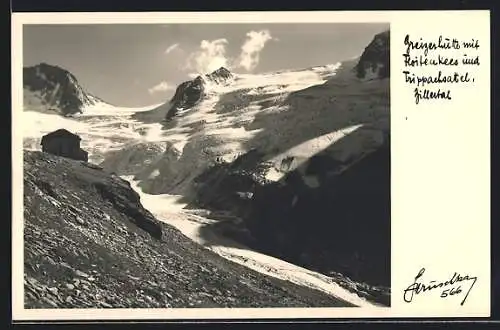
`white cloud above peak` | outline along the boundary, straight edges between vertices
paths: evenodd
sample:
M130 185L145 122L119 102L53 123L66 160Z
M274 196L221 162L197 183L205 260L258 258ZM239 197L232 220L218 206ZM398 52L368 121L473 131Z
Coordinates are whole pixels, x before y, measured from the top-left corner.
M260 31L251 31L246 34L247 38L241 48L241 52L238 61L238 66L245 68L248 72L254 69L258 64L260 60L260 54L264 48L267 42L273 39L273 38L268 30L262 30Z
M154 94L160 92L165 92L170 90L174 90L172 89L176 88L165 81L163 81L158 84L148 89L149 94Z
M268 41L277 39L273 38L268 30L262 30L258 31L249 31L246 35L246 39L242 46L238 56L231 57L227 55L227 47L229 43L227 39L223 38L212 40L202 40L198 49L190 54L187 58L184 69L193 70L199 74L204 74L209 73L221 67L225 67L229 69L242 68L247 71L251 71L255 69L259 63L260 59L260 55Z
M223 38L210 41L206 40L202 40L198 50L192 53L188 56L187 61L185 68L190 69L202 74L211 72L223 66L229 66L229 61L226 55L226 47L228 43L227 39Z

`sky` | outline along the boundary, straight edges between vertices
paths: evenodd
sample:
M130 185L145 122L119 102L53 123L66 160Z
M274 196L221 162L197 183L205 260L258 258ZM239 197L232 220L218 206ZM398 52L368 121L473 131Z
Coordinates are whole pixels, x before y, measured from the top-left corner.
M389 24L334 23L302 24L281 23L267 24L189 24L126 24L48 25L23 25L23 66L32 66L42 62L62 67L75 75L79 82L87 91L112 104L134 107L156 104L168 100L174 93L176 86L196 74L210 72L222 66L236 73L258 73L288 69L299 69L319 65L334 64L360 55L376 33L389 29Z

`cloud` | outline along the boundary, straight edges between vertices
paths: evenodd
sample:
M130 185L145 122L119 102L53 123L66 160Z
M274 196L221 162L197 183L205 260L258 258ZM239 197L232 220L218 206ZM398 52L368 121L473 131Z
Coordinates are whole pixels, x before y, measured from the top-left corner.
M244 68L248 71L255 69L259 62L260 58L260 52L264 49L265 45L268 41L273 40L273 38L268 30L263 30L259 31L251 31L246 34L247 38L241 48L241 53L238 59L238 66Z
M249 31L246 35L247 38L241 47L241 51L239 55L235 57L230 57L226 54L228 43L227 39L223 38L217 39L211 41L207 40L202 40L198 50L190 54L187 58L184 69L193 70L199 74L203 74L211 72L221 67L225 67L229 69L242 68L248 71L254 70L258 64L260 59L260 54L269 40L278 40L272 37L268 30L263 30L259 31Z
M166 49L164 53L167 54L168 54L177 49L180 50L179 43L174 43L176 44L173 44Z
M187 75L190 79L194 79L199 76L199 73L193 72L192 73L188 73Z
M174 86L172 86L165 81L163 81L158 84L148 89L149 94L153 94L159 92L163 92L171 90L175 89L174 88Z
M222 38L210 41L206 40L202 40L200 44L199 50L192 53L188 56L186 65L186 69L190 69L195 70L199 73L206 73L211 72L223 66L229 66L229 60L226 56L226 47L228 43L227 39Z

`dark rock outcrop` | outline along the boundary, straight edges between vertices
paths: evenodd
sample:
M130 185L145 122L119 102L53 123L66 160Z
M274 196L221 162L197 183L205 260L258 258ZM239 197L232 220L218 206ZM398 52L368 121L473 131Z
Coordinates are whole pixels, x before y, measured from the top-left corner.
M155 219L152 214L143 208L137 195L126 181L88 164L40 152L24 151L24 276L25 308L112 308L221 307L318 307L350 306L349 304L321 292L262 275L245 267L229 261L191 241L174 228Z
M170 101L171 105L170 109L167 113L165 119L168 121L176 115L179 110L191 108L199 102L203 98L205 89L203 77L199 76L193 80L184 82L178 86L174 95Z
M80 148L80 144L81 138L77 135L70 132L64 129L60 129L47 134L41 138L42 152L52 153L51 154L77 160L88 161L88 152Z
M232 73L227 69L222 67L208 74L198 76L192 80L182 82L176 89L173 97L168 101L152 110L134 114L131 118L144 122L155 122L162 121L169 126L175 126L175 117L180 113L194 107L203 100L207 92L207 84L228 85L234 77Z
M372 71L376 77L381 79L390 77L390 31L384 31L384 32L377 34L368 46L367 46L362 54L356 67L356 71L358 78L365 78L368 71Z
M37 65L23 68L23 84L25 92L25 107L32 103L30 92L40 98L38 101L48 110L54 111L64 115L68 115L82 112L82 108L86 105L92 105L102 101L101 100L85 91L78 82L77 78L70 72L60 67L43 63Z

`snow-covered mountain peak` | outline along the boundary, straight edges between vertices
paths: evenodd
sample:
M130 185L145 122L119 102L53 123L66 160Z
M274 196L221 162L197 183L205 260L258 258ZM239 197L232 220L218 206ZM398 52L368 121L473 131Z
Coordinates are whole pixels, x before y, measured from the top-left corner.
M355 68L360 58L356 58L344 62L301 69L294 69L255 74L246 73L234 74L230 83L221 85L213 83L201 78L186 82L180 85L171 101L152 110L139 113L133 116L137 121L145 123L158 123L165 122L162 134L181 165L174 176L165 175L155 179L153 191L164 192L173 189L180 194L184 193L184 188L177 185L177 179L190 172L194 175L216 161L230 162L252 150L257 150L264 155L262 161L271 164L266 176L268 180L277 181L289 172L305 166L309 158L328 149L338 161L343 162L373 150L383 142L383 131L388 129L388 82L384 80L369 81L357 77ZM295 160L289 166L281 167L281 163L290 157ZM350 141L336 144L337 140ZM191 180L183 180L183 186ZM353 137L345 140L348 134ZM351 95L357 95L355 101Z
M229 84L233 77L233 75L229 70L224 67L222 67L206 75L205 76L208 81L218 84Z
M194 125L198 122L210 123L212 116L209 112L212 106L216 104L225 108L233 106L240 107L239 103L249 102L253 99L269 99L270 103L283 99L290 93L316 85L322 84L335 75L342 63L337 63L303 69L293 69L261 73L233 73L223 67L209 74L196 76L193 80L185 81L178 86L172 98L168 101L154 109L136 114L133 118L147 122L170 122L175 119L179 126L184 126ZM241 120L246 121L253 116L256 109L241 114Z
M79 83L76 77L69 71L58 66L52 65L45 63L23 68L24 105L24 109L45 112L54 112L63 115L72 115L84 112L86 107L105 104L105 102L85 90Z

